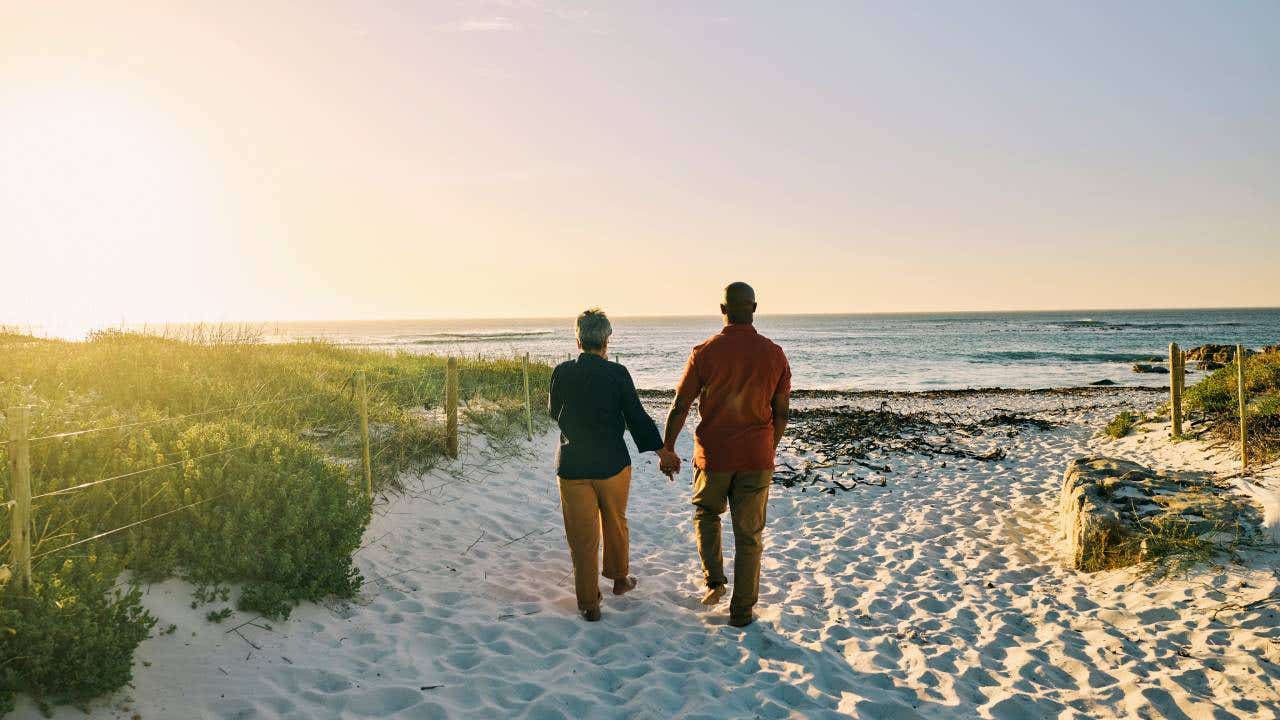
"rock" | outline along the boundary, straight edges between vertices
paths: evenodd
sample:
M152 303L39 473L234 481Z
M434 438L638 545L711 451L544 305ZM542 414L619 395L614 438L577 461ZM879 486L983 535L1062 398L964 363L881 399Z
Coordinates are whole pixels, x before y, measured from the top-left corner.
M1262 347L1259 351L1261 354L1276 353L1280 353L1280 344L1275 344L1271 345L1267 345Z
M1132 367L1133 372L1138 373L1151 373L1166 374L1169 372L1167 368L1157 365L1153 365L1145 363L1135 363Z
M1184 352L1184 358L1191 361L1227 364L1234 362L1235 356L1235 345L1208 344L1189 349ZM1252 350L1245 348L1246 357L1255 354ZM1202 365L1200 369L1206 369Z
M1172 545L1186 546L1189 541L1219 542L1218 532L1232 530L1231 541L1239 540L1238 532L1255 532L1261 518L1256 508L1227 488L1219 487L1201 473L1152 470L1130 461L1104 457L1086 457L1073 460L1066 468L1059 503L1058 529L1065 542L1070 564L1078 570L1088 572L1123 567L1170 552Z
M1090 383L1090 385L1095 386L1111 386L1116 384L1115 382L1106 378Z
M1213 371L1225 367L1225 364L1219 362L1204 360L1200 361L1197 361L1196 369L1202 371Z

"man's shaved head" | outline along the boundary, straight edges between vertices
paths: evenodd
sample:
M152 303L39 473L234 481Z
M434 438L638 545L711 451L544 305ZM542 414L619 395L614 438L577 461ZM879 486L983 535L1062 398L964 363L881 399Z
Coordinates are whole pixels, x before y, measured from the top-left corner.
M751 323L757 306L755 293L752 287L744 282L733 282L725 287L721 307L721 311L729 323Z
M731 306L737 306L753 304L756 302L755 294L753 288L745 282L734 282L725 287L724 292L724 304Z

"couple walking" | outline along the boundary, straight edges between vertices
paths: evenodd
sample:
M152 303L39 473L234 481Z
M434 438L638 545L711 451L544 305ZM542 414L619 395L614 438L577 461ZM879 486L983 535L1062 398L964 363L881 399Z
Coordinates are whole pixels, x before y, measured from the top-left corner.
M629 573L629 536L626 513L631 475L630 456L622 436L629 430L639 452L657 452L661 470L671 479L682 467L674 446L694 400L698 400L701 419L695 431L693 494L695 532L706 586L702 604L716 605L725 597L727 584L721 551L721 515L729 508L735 536L734 579L729 624L739 628L751 624L757 600L763 531L776 448L786 427L791 373L782 349L755 331L752 322L757 305L753 288L739 281L726 286L721 307L725 328L692 350L676 391L663 436L642 406L628 370L606 358L612 328L606 315L598 309L587 310L577 319L576 334L581 355L556 367L551 376L549 407L561 430L557 469L566 534L573 565L578 611L588 621L600 620L599 574L613 581L612 593L619 596L635 588L638 580ZM603 532L603 572L600 568L600 540Z

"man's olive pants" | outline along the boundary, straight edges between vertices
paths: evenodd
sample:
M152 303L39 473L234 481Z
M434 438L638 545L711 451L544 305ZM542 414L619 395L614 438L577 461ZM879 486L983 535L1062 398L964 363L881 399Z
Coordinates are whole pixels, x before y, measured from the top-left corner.
M706 472L698 468L695 472L692 502L695 507L694 519L698 548L704 570L704 578L708 588L726 584L721 547L721 517L728 503L735 537L734 584L730 607L730 618L748 619L758 599L763 530L766 522L766 512L772 470L739 472Z
M599 575L615 580L626 579L629 569L629 532L626 517L631 471L629 466L614 476L604 479L559 479L562 512L574 573L578 610L598 609L600 605ZM603 572L600 571L600 543L603 531Z

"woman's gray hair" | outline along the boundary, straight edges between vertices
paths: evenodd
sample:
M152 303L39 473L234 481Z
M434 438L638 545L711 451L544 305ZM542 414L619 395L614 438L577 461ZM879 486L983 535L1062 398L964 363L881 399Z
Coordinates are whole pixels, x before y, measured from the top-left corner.
M584 351L598 351L604 349L612 332L611 324L606 314L599 308L589 308L579 315L576 322L576 337L579 344Z

